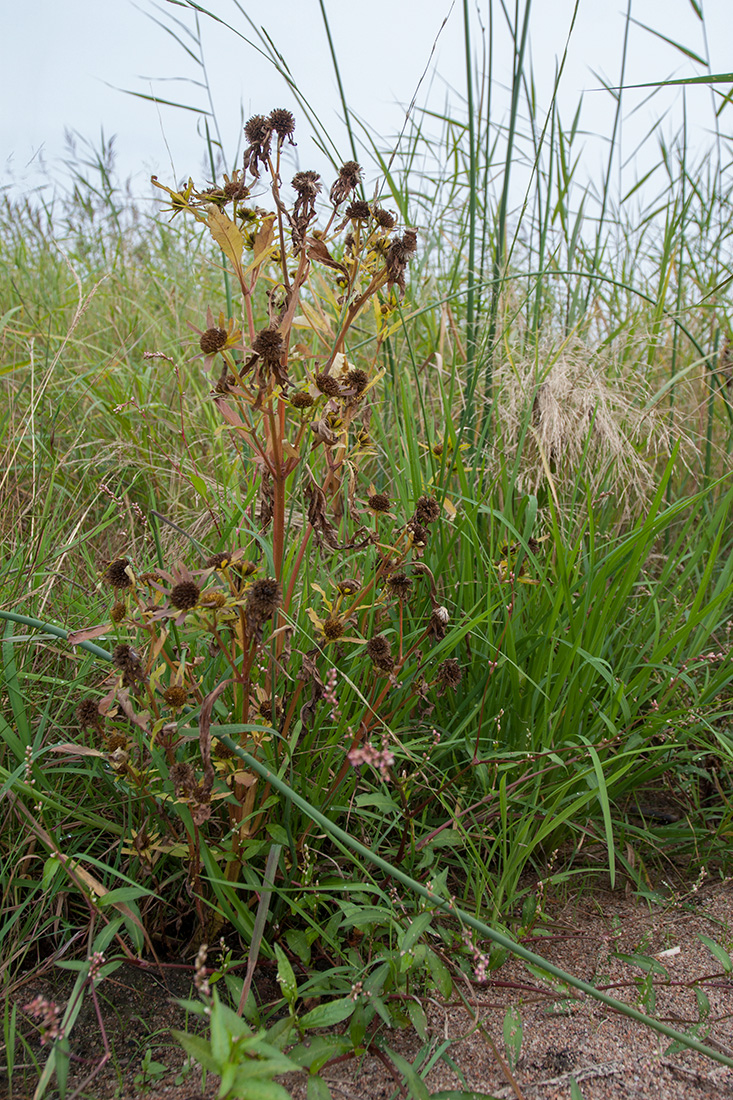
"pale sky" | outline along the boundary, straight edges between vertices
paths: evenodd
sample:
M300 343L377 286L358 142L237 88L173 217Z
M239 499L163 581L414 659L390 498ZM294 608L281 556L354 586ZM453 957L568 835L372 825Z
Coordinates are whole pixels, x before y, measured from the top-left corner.
M14 195L44 180L44 164L56 177L63 174L64 129L74 130L97 146L102 128L107 138L115 136L120 174L134 176L136 189L147 194L151 171L170 183L194 174L200 182L203 151L197 114L133 98L118 88L208 107L207 92L180 78L202 79L202 70L167 31L174 30L195 54L199 46L175 21L195 29L193 13L163 0L37 0L32 4L6 1L0 48L3 110L0 114L0 186L14 184ZM465 85L463 0L325 0L349 105L384 142L402 127L404 112L429 61L431 70L418 95L418 103L441 111L449 98L458 114ZM271 35L297 82L337 142L344 158L351 156L340 121L341 109L318 0L202 0L202 4L254 41L256 36L237 6ZM280 105L303 117L281 77L251 46L210 19L199 18L215 113L228 157L233 159L244 118ZM614 85L618 84L627 0L582 0L559 96L564 124L569 127L580 95L585 92L582 118L585 128L610 133L613 98L599 89L599 73ZM632 0L632 17L708 60L713 73L733 70L733 21L730 0L701 0L706 25L696 17L692 0ZM549 102L555 64L564 47L573 7L573 0L534 0L530 28L531 54L540 111ZM705 69L636 24L629 37L626 83L704 74ZM667 133L681 122L682 91L676 88L631 112L649 93L627 92L622 152L629 158L655 118L669 110ZM500 88L510 80L512 58L498 1L470 5L475 51L481 50L480 19L486 25L490 6L494 11L497 120L507 107ZM692 147L699 147L715 124L709 89L687 91L688 125ZM302 122L297 153L300 168L322 168L324 163ZM601 163L602 145L588 146L588 158ZM632 175L643 160L643 153L624 170ZM721 118L726 132L733 106Z

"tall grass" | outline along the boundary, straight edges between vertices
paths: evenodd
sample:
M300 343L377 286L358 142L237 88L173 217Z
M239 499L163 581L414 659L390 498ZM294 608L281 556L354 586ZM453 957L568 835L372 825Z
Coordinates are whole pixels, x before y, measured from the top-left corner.
M371 964L346 942L354 924L375 943L389 940L411 895L389 895L363 855L349 863L312 824L310 809L351 832L379 858L495 927L515 921L540 880L557 884L593 870L647 887L654 868L677 858L727 867L730 821L731 373L725 248L731 221L730 168L656 132L660 159L649 179L620 197L611 183L624 95L620 94L601 181L581 183L581 104L568 125L555 99L539 108L527 59L529 3L509 23L514 59L508 116L497 119L491 22L484 69L474 65L476 27L465 4L466 96L441 112L416 109L395 148L368 138L384 204L421 231L404 298L381 292L374 318L354 315L343 347L350 362L373 377L358 456L349 412L344 456L320 460L271 387L259 395L281 427L226 421L196 356L207 308L241 324L250 341L274 316L264 292L235 319L236 255L206 239L203 191L170 223L131 202L115 179L110 147L78 153L71 189L51 207L6 203L0 215L1 374L6 412L0 424L4 714L0 775L9 815L3 835L3 982L11 992L20 972L84 930L89 944L114 911L114 932L130 955L173 941L179 950L229 925L246 945L265 928L252 901L277 863L270 917L260 949L271 956L284 943L305 960L319 935L351 974L366 978ZM147 635L150 674L159 658L197 697L188 710L163 716L153 738L123 700L125 760L94 720L80 731L75 705L101 689L100 655L31 630L46 621L89 641L91 624L107 624L103 648L130 641L134 608L110 622L109 564L129 560L136 576L218 553L248 560L283 582L287 616L260 650L256 630L218 648L183 622ZM173 764L197 766L201 729L245 749L293 794L284 799L230 762L212 816L192 825L191 802L170 779ZM301 313L291 318L298 371L313 353L332 363L347 310L329 284L330 266L302 284ZM271 493L245 447L261 431L308 471L323 494L324 520L317 543L317 493L304 511L300 482L282 465ZM350 638L330 647L322 625L350 607L349 624L361 643L377 633L391 640L398 673L388 682ZM390 578L398 560L408 574L409 598L356 599L333 588L350 575L367 587ZM389 515L372 515L383 555L374 563L351 536L367 501L388 495ZM257 44L270 55L333 159L336 149L266 35ZM257 293L295 279L282 253L269 245ZM425 497L439 504L440 522L416 538L409 518ZM364 729L382 763L356 771L346 758ZM246 606L245 583L226 571L217 583L231 606ZM208 131L213 186L234 168ZM227 655L248 685L219 700ZM156 848L155 814L183 839ZM465 971L471 956L446 929L444 941ZM359 132L342 91L349 146L358 151ZM678 811L660 824L652 810L661 793ZM343 265L351 247L334 238L332 260ZM272 500L274 533L257 527ZM336 69L339 51L321 6Z

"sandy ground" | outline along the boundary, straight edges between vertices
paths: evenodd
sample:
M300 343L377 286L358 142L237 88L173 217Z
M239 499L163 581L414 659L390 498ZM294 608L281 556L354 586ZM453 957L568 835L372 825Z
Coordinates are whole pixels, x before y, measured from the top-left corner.
M733 1097L733 1069L689 1052L671 1053L668 1040L589 999L561 999L514 959L492 973L488 984L462 988L470 1009L457 998L449 1004L425 1003L429 1024L428 1044L422 1044L414 1032L382 1029L380 1039L421 1071L430 1093L453 1089L470 1090L504 1100L579 1100L695 1100L699 1097ZM685 1032L701 1021L696 988L703 990L711 1006L697 1037L727 1056L733 1057L733 979L698 937L702 933L729 950L733 945L733 880L709 884L664 906L652 906L626 893L594 890L574 900L548 902L544 935L525 942L529 948L581 978L598 981L612 996L638 1006L643 997L644 971L618 955L642 954L656 959L669 975L655 975L656 1017ZM125 1042L132 1045L129 1067L120 1055L114 1072L106 1068L79 1096L101 1100L199 1100L216 1096L216 1083L210 1079L203 1094L194 1074L182 1085L173 1084L177 1053L169 1048L167 1059L157 1048L153 1055L172 1068L170 1075L144 1093L131 1079L140 1066L140 1047L129 1019L148 1021L152 1011L159 1027L181 1026L168 991L159 983L153 991L136 978L127 986L126 1011L106 1012L111 1039L122 1055ZM369 1055L360 1062L348 1062L324 1069L322 1075L336 1100L379 1100L399 1096L398 1082L383 1061ZM504 1016L512 1005L522 1020L520 1055L510 1063L503 1035ZM283 1080L294 1100L306 1100L305 1080ZM0 1096L7 1096L0 1077Z

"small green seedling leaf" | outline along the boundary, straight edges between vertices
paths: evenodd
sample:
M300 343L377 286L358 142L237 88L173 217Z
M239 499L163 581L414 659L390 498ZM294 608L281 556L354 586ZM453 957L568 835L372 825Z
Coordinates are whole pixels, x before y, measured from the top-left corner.
M709 950L727 973L733 972L733 961L727 951L719 944L706 935L698 932L698 937Z
M505 1015L503 1025L503 1034L505 1047L508 1060L512 1068L516 1067L520 1057L523 1037L523 1027L520 1013L516 1007L510 1006Z
M280 945L276 943L274 946L278 964L277 974L276 977L282 993L285 999L292 1008L298 996L296 979L291 965Z

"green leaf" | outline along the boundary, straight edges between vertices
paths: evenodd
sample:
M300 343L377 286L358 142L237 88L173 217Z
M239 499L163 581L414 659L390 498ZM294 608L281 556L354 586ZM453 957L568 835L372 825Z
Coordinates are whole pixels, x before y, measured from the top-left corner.
M425 912L420 914L413 920L408 928L404 933L400 941L400 950L404 953L408 952L431 925L433 917L432 913Z
M422 1042L427 1042L427 1017L421 1005L415 1001L407 1001L407 1011L414 1028Z
M307 1100L332 1100L332 1095L330 1090L321 1077L311 1075L308 1079L307 1086Z
M385 1046L384 1051L393 1063L398 1071L403 1075L408 1086L408 1093L412 1100L430 1100L430 1096L426 1084L407 1060L387 1046Z
M280 945L276 943L274 947L278 965L277 973L276 977L284 997L290 1006L293 1006L298 995L297 984L293 970L290 963Z
M331 1027L350 1017L354 1011L356 1006L355 1001L350 997L345 997L318 1005L303 1016L300 1020L301 1027L310 1028Z
M503 1023L503 1037L508 1060L512 1068L516 1066L520 1058L523 1036L523 1026L519 1010L514 1006L510 1006L505 1015Z
M212 1073L218 1073L218 1064L212 1056L211 1044L200 1036L186 1032L172 1029L171 1034L184 1049L187 1055L194 1059L200 1066Z
M437 988L445 1000L449 999L453 990L453 981L450 972L444 963L433 951L429 951L427 957L427 962L431 977Z
M289 947L300 959L307 966L311 963L311 946L305 933L302 929L288 929L285 933L285 938Z
M698 938L705 944L716 959L727 973L733 972L733 962L727 951L719 944L706 935L698 932Z
M571 1076L569 1079L570 1087L570 1100L584 1100L581 1090L575 1078Z

